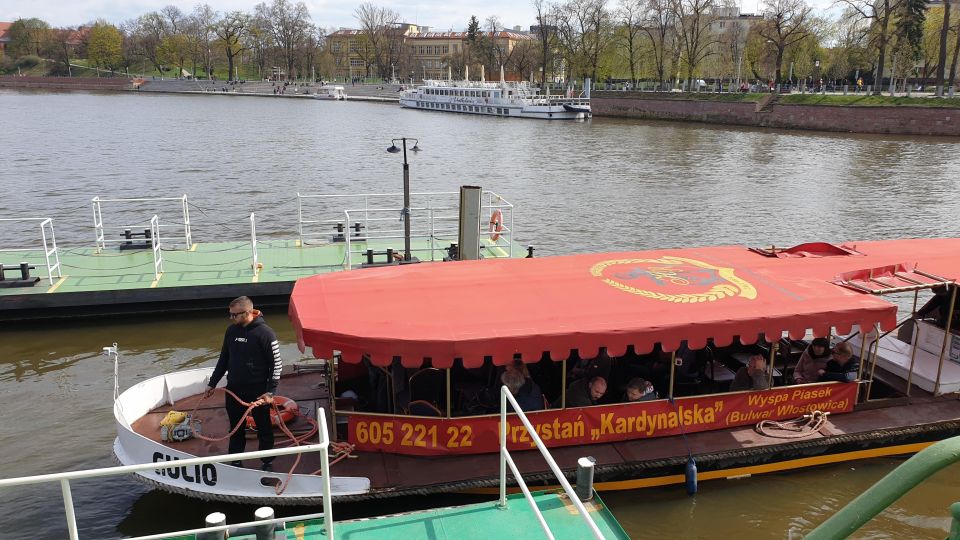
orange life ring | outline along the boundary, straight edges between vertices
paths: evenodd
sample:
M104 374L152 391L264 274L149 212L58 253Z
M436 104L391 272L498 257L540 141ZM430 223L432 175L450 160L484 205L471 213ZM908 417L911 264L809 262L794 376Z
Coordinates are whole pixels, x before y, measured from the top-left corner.
M494 209L490 215L488 231L490 232L490 238L492 241L496 241L500 238L503 227L503 217L500 209Z
M274 396L273 400L279 412L279 419L271 405L271 425L278 426L280 421L287 425L293 418L299 414L299 407L295 401L289 398L281 396ZM255 421L252 414L246 417L246 427L249 429L256 429Z

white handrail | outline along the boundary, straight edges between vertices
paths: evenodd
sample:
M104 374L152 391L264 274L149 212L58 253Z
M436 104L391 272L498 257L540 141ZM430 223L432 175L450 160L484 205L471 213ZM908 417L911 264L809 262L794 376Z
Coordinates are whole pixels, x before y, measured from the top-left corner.
M564 490L582 518L590 528L594 537L599 540L603 540L604 536L574 491L563 473L544 444L505 384L501 389L500 450L500 506L505 508L507 504L506 489L506 466L509 465L514 476L526 499L534 511L547 537L552 540L554 537L543 517L541 512L533 499L506 446L507 434L507 403L509 402L516 414L523 424L528 434L540 452Z
M120 239L106 238L106 228L122 230L143 226L139 224L104 227L102 209L102 203L164 202L169 201L180 201L181 221L160 225L164 228L178 228L183 227L184 249L189 250L192 246L192 234L190 218L188 196L185 194L179 197L131 198L103 198L96 196L91 199L93 211L96 247L98 253L106 249L107 243L118 243L129 242L129 239Z
M19 222L40 221L39 225L43 247L43 251L46 263L48 280L51 286L55 283L53 279L55 273L56 277L61 277L59 255L55 237L53 223L51 218L34 218L0 218L0 222ZM6 249L0 249L0 253L29 252L37 251L40 248L10 248ZM51 255L56 261L51 265ZM49 242L46 228L49 227Z
M60 268L60 261L59 256L52 219L48 218L41 222L40 226L41 234L44 246L44 250L47 268L48 279L51 286L53 285L53 273L55 270L57 278L61 277ZM48 248L48 241L45 227L48 225L50 229L50 240L53 248ZM56 262L51 266L51 254Z
M159 220L157 215L154 215L151 219L150 223L151 231L151 243L154 261L155 275L155 279L159 280L163 271L163 265L161 245Z
M330 443L324 408L318 408L317 414L319 443L315 444L246 452L242 453L182 459L176 460L177 466L185 466L234 461L238 459L252 459L313 452L320 452L322 481L322 498L323 512L319 513L224 526L216 526L137 537L130 540L153 540L163 538L176 537L205 532L223 531L233 527L290 521L313 519L324 516L324 526L327 539L334 540L334 535L328 448ZM0 488L55 482L60 482L64 504L64 508L70 540L79 540L79 535L70 482L72 480L116 476L158 469L159 462L146 463L4 479L0 479ZM109 347L104 347L104 351L114 360L115 370L115 400L119 393L117 371L118 360L117 343Z

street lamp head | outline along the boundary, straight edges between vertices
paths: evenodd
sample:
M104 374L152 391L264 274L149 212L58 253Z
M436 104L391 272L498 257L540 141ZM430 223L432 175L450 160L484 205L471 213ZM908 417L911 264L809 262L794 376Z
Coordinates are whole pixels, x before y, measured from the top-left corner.
M415 141L414 145L411 149L411 151L415 153L421 151L421 150L418 145L418 141Z
M398 153L400 152L400 148L399 148L394 144L392 144L387 150L387 152L392 153Z

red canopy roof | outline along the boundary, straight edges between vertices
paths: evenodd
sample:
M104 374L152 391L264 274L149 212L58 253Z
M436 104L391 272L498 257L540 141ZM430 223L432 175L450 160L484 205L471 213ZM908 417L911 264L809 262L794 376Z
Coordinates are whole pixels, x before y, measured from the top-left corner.
M612 357L622 355L630 344L639 353L649 352L659 342L665 350L675 350L683 339L694 349L702 348L711 337L721 347L738 336L743 343L753 343L760 333L778 338L785 332L798 339L808 331L825 336L833 326L840 335L850 332L853 325L890 330L896 326L896 306L878 297L852 290L830 282L845 273L897 264L953 279L960 268L960 239L874 241L843 246L853 253L827 256L767 257L739 246L592 254L526 259L505 259L407 265L325 274L299 280L292 293L289 313L298 334L299 347L312 346L315 356L327 356L339 349L345 361L358 362L365 353L376 365L387 365L397 355L407 367L419 366L428 357L435 367L448 367L458 357L469 367L480 365L486 355L499 364L509 363L517 352L526 361L537 361L546 350L555 361L567 358L572 348L588 359L605 346Z

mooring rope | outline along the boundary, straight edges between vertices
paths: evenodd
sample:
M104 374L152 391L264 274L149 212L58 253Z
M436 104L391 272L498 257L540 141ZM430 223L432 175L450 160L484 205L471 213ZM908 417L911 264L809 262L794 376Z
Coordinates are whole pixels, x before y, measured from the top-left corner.
M289 439L289 445L297 446L317 433L319 429L318 423L314 419L299 414L299 410L294 414L301 417L311 425L311 429L305 434L298 436L294 435L281 418L277 403L273 401L271 405L273 415L278 419L277 423L280 429ZM225 435L221 437L208 437L198 433L194 434L197 438L210 442L218 442L227 439L244 426L248 417L254 408L266 404L262 398L249 403L241 399L234 393L225 387L221 389L232 397L240 404L248 407L236 425ZM334 451L337 457L330 462L330 466L351 455L354 448L351 444L343 442L334 442L329 445ZM297 454L296 459L287 474L285 480L275 486L276 495L281 495L289 484L293 474L300 461L302 454ZM191 413L191 418L195 417L195 413L206 396L201 394ZM319 470L309 474L315 475L321 471Z
M782 421L763 420L757 424L755 428L757 432L768 437L790 439L794 439L806 437L819 432L826 422L829 412L816 410L808 414L792 420ZM783 433L771 433L766 430L771 429L781 430Z

